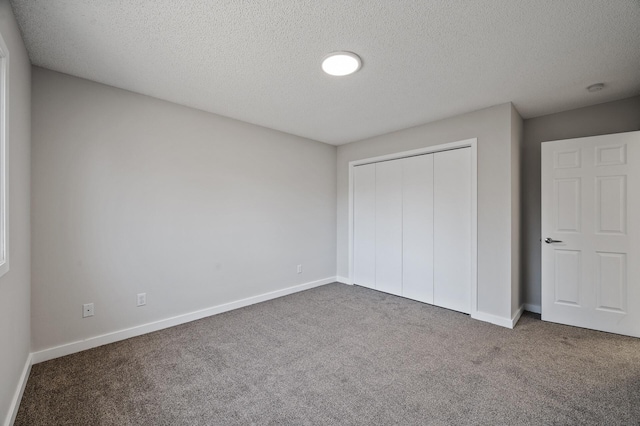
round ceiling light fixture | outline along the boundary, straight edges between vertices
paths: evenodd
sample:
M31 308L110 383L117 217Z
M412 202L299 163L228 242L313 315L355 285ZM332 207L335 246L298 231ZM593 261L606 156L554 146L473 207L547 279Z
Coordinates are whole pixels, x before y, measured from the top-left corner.
M596 83L598 84L593 84L587 87L587 90L590 92L596 92L602 90L604 87L604 83Z
M334 76L344 76L352 74L359 70L362 64L360 57L354 53L345 51L331 53L324 58L322 62L322 68L325 73Z

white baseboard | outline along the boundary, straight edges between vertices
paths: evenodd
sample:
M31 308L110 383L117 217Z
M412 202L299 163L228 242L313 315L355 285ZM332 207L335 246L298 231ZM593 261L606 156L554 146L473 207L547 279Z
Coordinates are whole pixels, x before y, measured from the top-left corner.
M496 325L508 328L513 328L512 323L512 319L498 316L479 311L471 312L471 317L474 319L490 323Z
M527 311L539 314L541 314L541 305L531 304L526 304L526 303L522 306L524 306L524 310Z
M19 408L20 404L28 379L31 370L32 362L32 354L29 354L26 361L17 387L4 423L5 426L10 426L14 424Z
M46 349L32 353L32 362L35 364L118 341L160 330L207 317L291 294L327 284L336 282L336 276L294 286L220 305L184 314L117 331Z
M524 305L520 305L519 309L516 312L513 316L511 320L511 328L513 329L517 323L524 311Z
M344 284L351 285L353 284L349 278L341 277L342 276L337 276L336 279L337 282Z

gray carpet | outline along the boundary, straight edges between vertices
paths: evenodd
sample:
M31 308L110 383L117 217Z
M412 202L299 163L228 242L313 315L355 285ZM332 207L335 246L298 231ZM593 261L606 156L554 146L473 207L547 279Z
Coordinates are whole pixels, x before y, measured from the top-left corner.
M636 339L543 322L535 315L525 314L513 331L471 319L465 315L358 287L333 284L87 351L33 366L15 425L336 425L409 425L444 424L461 425L640 424L640 339Z

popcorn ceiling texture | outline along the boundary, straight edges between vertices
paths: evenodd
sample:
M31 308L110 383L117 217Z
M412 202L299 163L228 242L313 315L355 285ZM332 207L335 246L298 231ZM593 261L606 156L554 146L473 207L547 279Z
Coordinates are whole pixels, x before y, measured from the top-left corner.
M511 101L525 118L632 96L640 92L640 3L636 0L476 0L384 1L304 0L192 0L12 0L32 64L331 144L348 142ZM361 55L364 68L353 76L340 78L323 75L319 63L328 52L347 49ZM603 81L608 89L588 94L586 86Z

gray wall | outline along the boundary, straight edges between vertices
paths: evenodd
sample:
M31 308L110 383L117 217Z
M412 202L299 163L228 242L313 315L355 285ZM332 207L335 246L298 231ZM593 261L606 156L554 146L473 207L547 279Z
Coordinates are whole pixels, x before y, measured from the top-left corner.
M9 103L8 107L9 123L8 151L9 155L9 250L10 270L0 278L0 423L5 422L5 416L10 416L9 407L19 385L20 376L25 366L30 350L30 111L31 95L30 78L31 66L10 6L8 1L0 1L0 31L9 51Z
M338 276L348 278L348 163L351 161L472 138L478 138L478 310L508 320L513 314L512 299L520 301L517 273L512 277L512 269L520 262L515 258L512 265L512 256L519 253L517 248L512 252L513 233L519 231L518 226L512 227L513 215L520 207L513 199L512 185L519 185L512 175L520 173L512 165L512 153L517 156L518 142L512 142L512 126L518 126L519 116L509 103L372 138L339 146L337 159L338 173L337 238Z
M334 277L336 268L336 147L274 131L40 68L33 68L33 77L33 347L36 351L316 280ZM95 302L95 317L81 319L81 304ZM136 293L147 292L147 307L136 308ZM304 264L302 275L296 273L296 264Z
M523 178L523 241L525 302L538 308L541 301L540 285L541 267L541 245L540 241L541 219L541 171L541 142L606 134L640 130L640 95L632 98L529 119L524 121Z

